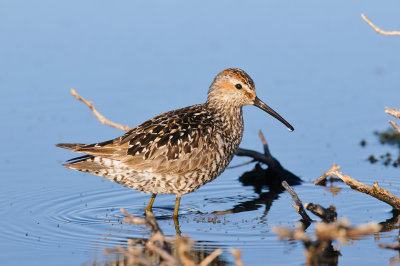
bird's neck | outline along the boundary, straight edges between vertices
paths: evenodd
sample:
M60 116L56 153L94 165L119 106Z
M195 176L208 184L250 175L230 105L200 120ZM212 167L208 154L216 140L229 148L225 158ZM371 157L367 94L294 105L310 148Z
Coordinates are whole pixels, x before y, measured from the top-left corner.
M207 101L206 106L211 110L215 117L216 123L217 121L224 130L222 131L226 132L228 138L232 138L234 140L235 144L239 145L242 137L243 131L243 125L242 106L239 106L236 104L218 101Z

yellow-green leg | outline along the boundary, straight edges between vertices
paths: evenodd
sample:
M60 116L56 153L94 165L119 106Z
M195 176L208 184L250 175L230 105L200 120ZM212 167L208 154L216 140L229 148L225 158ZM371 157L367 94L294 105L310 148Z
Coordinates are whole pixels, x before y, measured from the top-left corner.
M152 211L152 206L157 195L158 194L152 194L151 198L145 210L145 212Z
M176 198L174 212L173 214L173 218L177 218L178 216L180 202L181 196L178 196L177 194Z
M181 232L179 223L179 219L177 218L173 218L176 232L176 236L179 237L181 237Z

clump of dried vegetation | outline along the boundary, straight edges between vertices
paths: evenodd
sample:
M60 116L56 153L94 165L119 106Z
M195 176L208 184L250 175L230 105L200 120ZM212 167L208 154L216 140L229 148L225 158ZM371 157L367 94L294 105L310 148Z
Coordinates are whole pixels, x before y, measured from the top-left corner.
M152 212L146 212L145 218L141 218L133 216L125 210L121 208L121 212L127 217L123 219L125 223L138 224L143 224L148 226L151 231L151 235L149 238L142 241L129 240L127 249L120 246L118 246L114 249L105 249L106 254L116 253L124 255L123 261L118 261L119 265L153 265L155 264L167 266L178 266L182 265L189 266L204 266L212 264L215 260L218 265L217 257L223 253L222 249L216 249L212 252L204 256L205 253L197 253L192 250L195 241L186 236L181 237L179 234L173 238L165 236L158 224ZM231 249L230 251L233 255L237 266L242 266L240 250Z

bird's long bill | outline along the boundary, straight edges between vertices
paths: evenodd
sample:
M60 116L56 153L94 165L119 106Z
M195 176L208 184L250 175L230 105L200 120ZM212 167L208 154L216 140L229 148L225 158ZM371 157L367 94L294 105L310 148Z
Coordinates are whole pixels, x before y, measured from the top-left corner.
M254 101L254 105L271 115L277 119L285 125L286 125L289 130L292 131L294 130L293 126L291 125L283 118L276 112L262 101L257 97L256 97Z

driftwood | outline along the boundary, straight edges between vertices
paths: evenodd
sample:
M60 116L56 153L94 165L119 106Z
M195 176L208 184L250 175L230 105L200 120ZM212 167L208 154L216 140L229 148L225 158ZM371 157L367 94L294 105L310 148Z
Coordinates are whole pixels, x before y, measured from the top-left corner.
M361 14L361 16L365 22L366 21L377 33L384 35L391 36L398 36L400 35L400 31L386 31L379 28L374 24L363 14Z
M400 210L400 199L392 194L388 191L380 187L376 181L372 187L366 185L338 171L341 167L335 164L333 164L331 168L320 177L316 180L314 182L315 185L319 185L328 177L332 175L339 178L349 186L353 189L363 193L367 194L380 200L388 204L397 210Z

